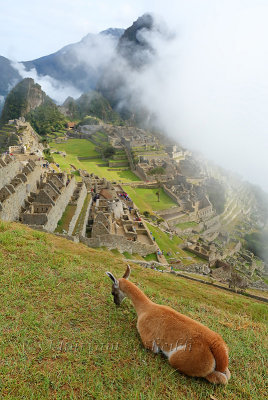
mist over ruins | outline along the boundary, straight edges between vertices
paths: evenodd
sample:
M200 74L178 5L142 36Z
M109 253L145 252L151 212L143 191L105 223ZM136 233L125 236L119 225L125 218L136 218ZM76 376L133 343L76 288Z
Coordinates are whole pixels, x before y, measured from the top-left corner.
M203 64L192 62L189 74L200 68L190 88L182 56L192 56L181 44L178 34L156 14L144 13L127 28L109 28L97 34L91 33L53 53L28 61L19 61L0 56L0 256L2 265L0 273L3 295L3 356L0 363L9 381L3 380L3 393L15 393L16 398L171 399L176 388L179 398L221 398L260 399L265 390L262 378L265 374L262 345L265 340L264 307L268 297L268 202L266 166L262 168L265 149L260 143L258 156L254 147L247 164L250 124L245 116L239 132L237 122L229 112L234 106L222 89L220 102L205 77L198 81ZM107 271L127 280L126 264L130 264L135 284L153 301L179 308L187 315L205 323L227 338L233 374L236 378L224 392L212 385L213 390L200 393L202 380L191 381L183 375L178 387L172 372L159 364L156 354L149 355L137 342L135 314L127 301L116 311L107 290ZM228 118L219 122L218 106L225 101ZM211 123L207 120L207 106L211 102ZM117 280L108 272L113 284L114 300ZM183 349L186 343L177 343L174 350ZM262 361L257 368L256 357ZM248 370L254 377L252 385ZM231 129L224 137L226 127Z

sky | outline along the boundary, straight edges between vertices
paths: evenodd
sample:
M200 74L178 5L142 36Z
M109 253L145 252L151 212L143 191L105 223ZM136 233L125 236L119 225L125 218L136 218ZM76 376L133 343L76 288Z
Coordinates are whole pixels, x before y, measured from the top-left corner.
M148 69L138 76L129 75L130 83L139 94L139 101L157 115L159 125L171 136L179 140L184 146L203 153L207 157L228 169L233 170L252 182L256 182L268 191L268 120L267 116L268 104L268 0L160 0L148 1L98 0L37 0L11 1L0 0L1 9L0 22L0 55L16 61L31 60L55 52L67 44L76 42L89 33L97 33L110 27L125 28L145 12L153 12L164 20L171 31L176 32L176 38L168 45L153 37L158 57L152 68Z

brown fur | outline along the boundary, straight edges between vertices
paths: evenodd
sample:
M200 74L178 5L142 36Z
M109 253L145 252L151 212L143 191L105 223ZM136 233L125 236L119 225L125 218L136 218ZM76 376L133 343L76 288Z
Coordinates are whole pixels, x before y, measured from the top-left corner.
M162 351L166 353L181 346L171 354L167 354L169 358L169 363L177 370L189 376L206 378L209 382L214 383L227 384L230 377L230 373L228 367L228 349L222 337L202 324L172 309L172 308L154 303L136 286L126 279L130 273L129 266L124 277L117 280L113 287L113 295L116 292L123 296L130 298L136 310L138 318L137 323L137 328L144 346L149 349L155 352ZM116 304L120 304L122 300L118 303L115 298Z

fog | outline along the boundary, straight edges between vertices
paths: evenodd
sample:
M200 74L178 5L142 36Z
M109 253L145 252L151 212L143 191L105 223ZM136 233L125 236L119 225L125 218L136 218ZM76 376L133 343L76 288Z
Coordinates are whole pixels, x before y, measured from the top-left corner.
M157 118L159 126L169 135L190 149L198 151L225 168L241 174L243 178L259 185L268 191L268 163L267 159L268 143L268 121L267 117L268 97L268 54L266 41L268 37L267 7L251 8L241 14L239 21L236 16L220 15L186 35L179 28L175 38L170 41L160 39L159 35L149 36L158 55L153 63L138 74L134 72L125 74L132 92L138 94L136 100L151 111Z
M82 46L77 53L77 59L97 71L106 67L106 79L125 82L124 88L120 87L121 93L121 106L130 99L135 105L149 110L160 128L183 146L202 153L206 157L226 168L240 174L245 179L260 185L268 192L268 164L267 160L268 142L268 121L267 117L268 101L268 49L267 45L268 31L268 6L262 1L238 1L231 2L205 2L201 13L200 3L191 0L191 6L180 3L174 9L164 13L165 22L173 34L173 39L162 38L156 31L150 34L143 32L144 38L156 49L153 62L136 72L128 66L126 62L115 53L115 46L108 41L100 40L94 48L94 57ZM58 102L62 102L68 96L78 97L80 93L76 88L59 82L49 77L38 77L34 69L27 73L20 64L16 64L22 77L29 76L36 80L49 95Z
M68 96L77 97L82 93L78 89L71 85L63 82L59 82L59 81L47 75L38 75L37 71L33 68L28 71L25 69L24 65L18 62L14 61L12 63L12 67L16 69L22 78L22 79L27 78L31 78L42 87L42 90L57 103L59 104L63 103Z

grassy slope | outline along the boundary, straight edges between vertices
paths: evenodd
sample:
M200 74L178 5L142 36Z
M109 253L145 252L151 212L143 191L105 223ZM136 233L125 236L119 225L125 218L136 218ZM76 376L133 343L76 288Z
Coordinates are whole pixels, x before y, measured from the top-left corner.
M122 274L125 266L120 256L101 250L94 250L58 237L35 231L18 224L0 223L0 262L1 305L0 326L1 337L0 354L0 367L1 375L0 398L9 399L209 399L211 394L219 400L226 399L265 399L265 339L267 342L266 305L229 293L182 279L133 266L132 281L136 283L156 302L166 304L204 323L221 334L230 347L230 369L233 375L227 387L215 387L200 379L188 378L174 371L162 357L147 351L141 345L136 328L136 315L131 303L127 299L118 310L114 305L110 294L111 286L104 271L110 270L117 275Z
M164 254L167 260L170 258L175 258L180 259L183 263L185 265L200 262L204 262L204 260L193 254L183 250L178 246L184 241L179 237L174 234L171 241L170 235L164 232L160 229L151 224L147 223L148 228L156 240L156 242L160 250L164 251ZM171 255L167 256L167 252L171 253Z
M55 162L59 163L60 167L70 173L70 164L74 165L77 168L84 169L101 177L103 177L111 181L120 181L124 182L135 181L141 180L133 173L129 170L123 171L109 171L107 167L101 167L96 164L102 164L105 162L100 158L100 154L95 151L95 144L85 139L69 139L68 141L60 144L53 142L49 144L51 148L61 151L65 151L67 154L65 158L61 155L53 154ZM85 157L96 156L96 160L87 160L79 161L76 156Z
M198 223L191 221L193 222L184 222L176 224L176 228L177 227L183 230L189 228L193 228L199 225L198 224Z
M162 188L133 188L126 185L125 190L138 208L141 212L146 211L152 212L153 211L157 211L170 208L178 205L166 194ZM160 193L160 199L159 203L157 197L156 192Z
M91 157L96 156L96 158L99 158L99 154L95 150L95 145L91 142L89 140L83 139L70 139L66 142L62 143L50 143L51 147L56 149L60 151L64 151L69 154L72 155L78 155L82 157L93 156Z

